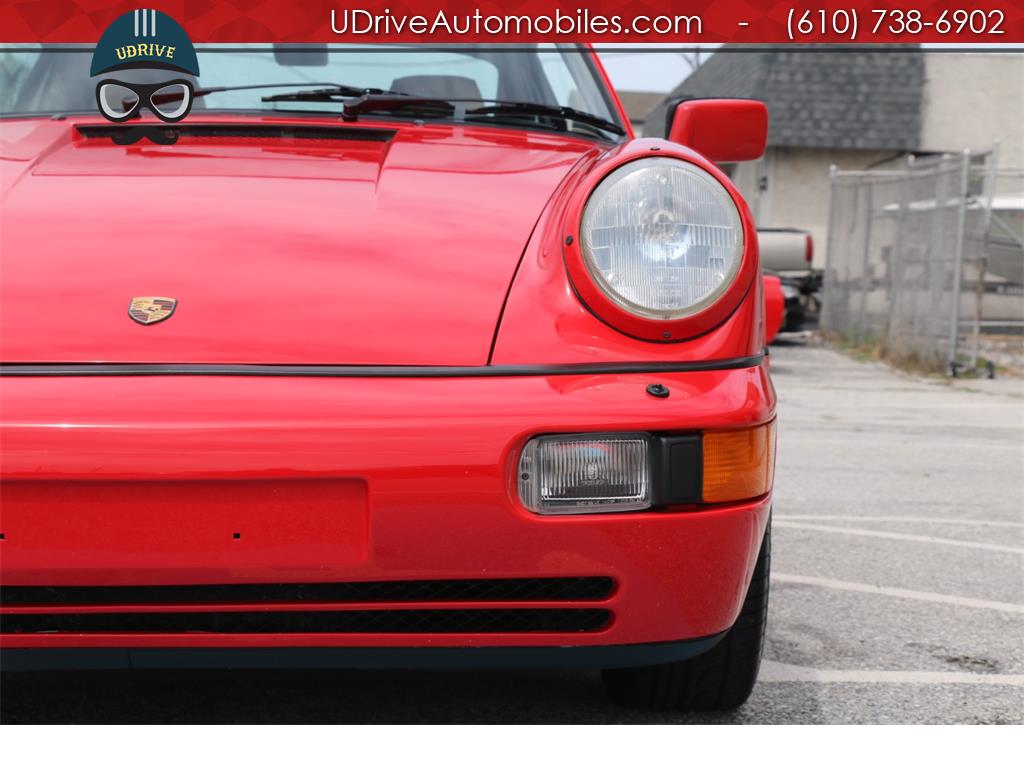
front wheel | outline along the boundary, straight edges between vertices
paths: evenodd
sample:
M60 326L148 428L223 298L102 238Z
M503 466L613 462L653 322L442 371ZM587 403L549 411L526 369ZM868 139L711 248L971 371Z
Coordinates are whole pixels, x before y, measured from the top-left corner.
M769 523L741 611L734 625L713 648L698 656L682 661L646 667L603 670L602 674L606 689L616 703L628 707L653 710L681 709L702 710L727 710L737 708L747 700L756 682L761 658L767 618L771 548L770 527Z

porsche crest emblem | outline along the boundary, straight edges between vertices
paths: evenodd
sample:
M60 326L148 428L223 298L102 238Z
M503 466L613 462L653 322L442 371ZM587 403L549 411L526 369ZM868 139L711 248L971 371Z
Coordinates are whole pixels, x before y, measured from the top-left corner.
M172 315L176 307L177 299L161 297L134 297L131 302L128 314L135 321L144 325L153 324L166 319Z

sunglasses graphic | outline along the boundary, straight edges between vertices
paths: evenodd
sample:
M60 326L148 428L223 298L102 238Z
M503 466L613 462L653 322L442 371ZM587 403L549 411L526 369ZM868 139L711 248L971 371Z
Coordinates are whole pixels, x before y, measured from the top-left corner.
M164 122L177 122L184 118L190 111L193 101L193 86L189 80L179 79L152 84L136 84L110 79L98 83L96 89L96 99L99 110L108 119L115 122L123 122L135 117L144 106Z

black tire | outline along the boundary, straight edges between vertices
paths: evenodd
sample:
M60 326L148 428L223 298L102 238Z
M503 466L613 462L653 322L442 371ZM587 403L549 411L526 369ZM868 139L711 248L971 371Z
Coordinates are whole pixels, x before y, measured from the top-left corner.
M604 670L602 674L606 689L613 701L625 707L653 710L687 709L704 711L736 709L747 700L756 682L762 653L767 617L770 575L771 541L769 523L741 611L734 625L713 648L698 656L687 660L654 666Z

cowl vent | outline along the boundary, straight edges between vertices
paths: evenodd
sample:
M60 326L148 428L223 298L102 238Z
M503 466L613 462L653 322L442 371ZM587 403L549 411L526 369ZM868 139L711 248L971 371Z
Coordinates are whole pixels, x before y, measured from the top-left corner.
M224 139L231 138L266 140L270 139L320 141L389 142L396 132L392 130L340 126L250 123L185 123L166 128L150 123L145 124L184 137ZM132 125L79 125L76 130L86 139L106 138L111 139L138 128L144 124L136 123Z

